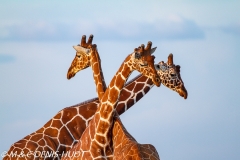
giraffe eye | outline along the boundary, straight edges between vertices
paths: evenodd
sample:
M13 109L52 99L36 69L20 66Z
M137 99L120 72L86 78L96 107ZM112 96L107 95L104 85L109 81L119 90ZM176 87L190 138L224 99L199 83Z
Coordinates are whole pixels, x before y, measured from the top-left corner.
M140 53L136 52L135 53L135 57L136 59L140 59L141 57Z
M160 70L160 65L159 64L155 64L155 68L156 70Z
M82 57L80 56L82 55L77 55L78 58Z
M162 70L164 73L167 69L167 67L165 65L159 65L161 71Z

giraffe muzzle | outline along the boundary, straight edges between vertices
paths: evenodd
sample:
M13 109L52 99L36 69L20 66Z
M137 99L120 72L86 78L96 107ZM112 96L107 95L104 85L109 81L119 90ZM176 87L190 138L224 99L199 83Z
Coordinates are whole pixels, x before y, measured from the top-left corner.
M73 73L68 73L67 76L68 81L69 80L76 75Z
M178 91L179 95L183 97L185 98L183 99L187 99L188 95L188 93L185 87L184 86L183 84L180 89Z
M158 88L160 86L161 82L160 77L158 76L154 76L153 81L153 82Z

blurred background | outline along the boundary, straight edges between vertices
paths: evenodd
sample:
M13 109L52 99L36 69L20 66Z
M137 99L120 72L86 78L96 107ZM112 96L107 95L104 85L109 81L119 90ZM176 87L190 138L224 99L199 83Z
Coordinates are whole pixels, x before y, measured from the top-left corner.
M157 46L155 62L166 61L170 52L174 54L174 63L181 66L181 75L189 95L186 101L176 93L163 86L155 87L133 107L121 116L123 123L127 129L136 139L140 143L150 143L155 146L162 160L200 160L204 159L233 160L240 160L240 84L240 74L239 70L240 64L240 0L212 0L192 1L188 0L174 1L153 0L147 1L139 0L125 1L95 1L91 0L85 1L76 0L66 1L48 0L36 1L15 1L11 0L5 1L1 0L0 13L0 133L0 153L9 149L12 144L41 127L59 111L65 107L79 103L97 96L91 70L90 68L78 73L71 81L66 78L67 71L75 55L75 51L71 46L79 44L82 35L94 34L94 41L97 45L102 62L102 67L107 85L125 58L129 54L137 47L142 44L146 44L150 39L153 43L153 47ZM139 74L134 72L129 79Z

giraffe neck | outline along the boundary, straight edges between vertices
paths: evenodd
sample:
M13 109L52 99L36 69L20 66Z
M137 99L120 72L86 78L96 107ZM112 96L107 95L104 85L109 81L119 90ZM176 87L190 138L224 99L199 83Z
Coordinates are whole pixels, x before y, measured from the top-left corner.
M125 83L132 72L133 71L131 67L128 66L130 66L129 62L130 56L128 56L125 61L126 62L122 64L119 69L115 75L112 79L105 93L100 102L100 106L97 111L98 112L99 110L100 115L100 119L104 119L106 121L111 124L112 120L113 112L115 109L116 108L120 93L123 88Z
M111 128L112 126L114 113L119 96L124 85L133 70L131 66L131 55L129 55L125 60L115 75L112 79L108 87L101 100L98 108L97 111L89 125L82 136L80 140L81 144L87 138L89 143L90 140L91 142L90 148L92 148L93 148L95 143L99 144L99 148L100 152L98 156L108 157L109 155L111 158L113 152L111 144L112 139L111 132ZM83 151L89 147L82 145L81 150L82 151ZM92 136L93 134L93 138L91 138ZM90 150L91 153L91 149Z
M147 77L140 74L126 84L122 90L120 95L116 110L118 111L116 112L120 115L126 111L130 108L136 103L146 94L147 94L154 85L154 84L151 79Z
M91 57L91 66L93 71L93 75L96 86L96 90L99 98L100 99L102 98L105 92L106 88L106 86L102 70L101 65L101 60L98 53L97 49L96 49L92 52Z

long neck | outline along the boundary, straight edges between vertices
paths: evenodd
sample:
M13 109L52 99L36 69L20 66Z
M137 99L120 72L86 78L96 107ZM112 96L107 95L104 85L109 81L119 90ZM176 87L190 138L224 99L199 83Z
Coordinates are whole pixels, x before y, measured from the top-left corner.
M96 86L96 90L99 98L100 99L102 98L106 90L106 86L102 70L101 65L101 60L98 53L97 49L93 51L91 58L91 63L92 61L91 66L93 71L93 75Z
M104 95L100 101L100 103L96 113L94 117L95 120L96 118L98 122L95 123L99 124L96 126L96 130L95 130L97 134L96 135L100 134L102 135L106 135L110 134L110 129L112 125L114 113L116 113L114 111L116 107L117 102L122 89L123 88L125 83L132 72L133 71L131 67L129 67L130 56L128 56L117 72L112 79ZM111 136L105 136L107 144L110 140L111 142ZM92 123L93 119L92 121L89 123Z
M147 94L154 85L151 79L147 77L142 75L139 75L137 76L126 84L122 90L120 95L118 103L116 109L119 115L120 115L126 111L130 108L136 103L146 94Z
M118 99L122 89L123 89L125 83L132 72L133 71L129 64L130 58L130 56L128 56L122 65L121 65L119 69L112 79L104 95L101 100L101 104L106 104L112 106L112 109L115 109L118 101ZM102 109L101 107L100 110Z

